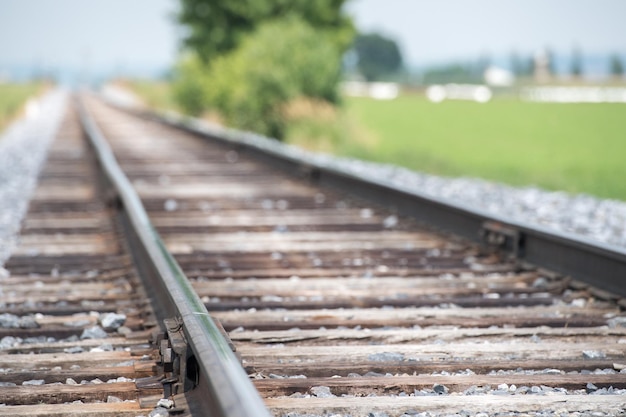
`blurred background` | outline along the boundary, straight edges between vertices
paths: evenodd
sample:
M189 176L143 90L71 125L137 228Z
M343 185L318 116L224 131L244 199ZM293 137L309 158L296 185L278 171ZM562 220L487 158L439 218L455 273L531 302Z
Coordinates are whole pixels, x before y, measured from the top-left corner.
M185 113L219 123L254 131L313 150L399 165L439 175L479 177L515 185L535 185L548 189L626 200L626 169L622 159L626 152L626 3L620 0L475 0L471 2L460 0L243 0L235 3L216 0L55 0L0 0L0 126L17 117L26 98L56 85L71 87L87 85L129 98L139 105Z

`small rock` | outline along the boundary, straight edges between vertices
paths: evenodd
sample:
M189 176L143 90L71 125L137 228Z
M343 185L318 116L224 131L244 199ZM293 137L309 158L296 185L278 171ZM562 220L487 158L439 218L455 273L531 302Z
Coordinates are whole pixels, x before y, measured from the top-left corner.
M164 209L169 212L174 211L176 211L178 208L178 203L176 200L172 199L167 199L164 203Z
M75 354L84 352L84 350L83 348L79 346L74 346L76 347L65 348L64 351L66 353Z
M124 401L118 397L113 396L109 395L108 397L107 395L107 403L119 403Z
M516 389L516 394L527 394L530 390L530 388L526 386L522 386Z
M8 313L3 313L5 314L0 314L0 328L19 328L19 317L15 315Z
M28 386L43 385L45 384L45 381L42 379L38 379L40 380L31 380L25 381L21 384L24 386Z
M383 412L370 412L368 415L368 417L389 417L389 415L387 413Z
M131 333L132 333L132 331L129 327L125 326L120 326L117 330L118 333L122 335L127 335Z
M105 343L97 347L89 349L90 352L112 352L113 350L113 345L109 343Z
M6 336L1 339L0 340L0 350L7 349L17 346L21 343L21 339L11 336Z
M319 398L326 398L335 397L331 392L329 387L325 386L315 386L310 389L311 394Z
M622 327L626 327L626 317L622 316L618 316L620 317L615 317L607 321L607 325L611 328Z
M395 227L398 223L398 219L397 216L393 215L391 215L389 216L383 220L383 226L386 228L391 228Z
M598 351L587 350L582 352L583 358L586 359L602 359L606 358L606 354L604 352Z
M28 316L24 316L19 319L19 328L26 329L31 329L38 328L40 327L36 320L34 316L30 315Z
M400 361L404 360L404 356L402 353L392 352L383 352L381 353L370 354L368 357L368 361L379 362L383 362Z
M78 385L78 383L72 378L67 378L65 383L68 385Z
M440 395L447 394L449 390L448 389L445 385L440 384L436 384L433 386L433 390L436 394Z
M596 386L592 383L587 383L586 387L586 391L588 394L594 392L598 390L597 386Z
M127 317L123 314L111 313L106 313L108 314L101 315L99 319L100 323L105 330L115 330L122 326L125 322Z
M174 407L174 403L172 400L168 399L160 399L157 404L157 407L162 407L168 409L170 409Z
M157 407L149 413L149 417L169 417L170 415L167 409L161 407Z
M608 390L606 388L603 388L599 389L590 393L592 395L605 395L609 394Z
M99 326L92 326L92 327L85 329L82 333L80 337L80 339L96 339L105 338L108 336L106 332Z

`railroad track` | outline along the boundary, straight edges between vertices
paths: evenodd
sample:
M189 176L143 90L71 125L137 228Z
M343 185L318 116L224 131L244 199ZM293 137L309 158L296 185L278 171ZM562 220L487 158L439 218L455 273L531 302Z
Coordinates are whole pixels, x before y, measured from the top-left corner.
M86 121L91 136L106 137L164 243L190 281L195 293L188 305L199 301L212 315L209 332L219 348L198 348L189 327L195 327L192 318L207 318L202 311L181 312L154 302L156 313L143 321L143 331L165 326L172 348L187 349L177 363L187 371L165 375L165 395L178 390L172 397L179 412L205 411L217 398L230 398L211 415L266 415L255 394L247 390L245 371L273 416L544 415L616 415L626 412L626 329L619 275L623 254L585 248L584 242L574 245L577 252L592 253L601 289L579 281L594 271L562 274L529 264L537 252L535 241L548 246L556 244L542 231L536 233L474 215L461 218L458 208L444 208L437 202L427 202L426 208L414 209L405 192L391 193L378 184L366 186L348 176L333 176L317 166L227 140L213 141L203 135L132 115L88 97L85 102L94 122ZM469 228L478 221L485 240L499 245L498 251L466 240ZM417 222L416 218L441 226L441 222L459 225L460 238ZM161 260L139 268L140 275L155 276L163 263L174 264L167 253ZM136 202L109 190L107 199L130 207ZM133 221L133 215L121 214L115 229L126 229ZM215 371L204 371L223 354L227 365ZM134 250L133 259L143 259L162 247L143 252ZM20 252L8 265L14 279ZM563 248L564 271L574 266ZM152 366L164 360L152 349ZM156 280L145 291L149 296L160 285ZM177 319L181 315L183 336L177 335ZM153 406L158 393L152 393L145 406ZM183 282L177 267L168 273ZM504 255L499 249L511 249L518 257ZM164 378L157 365L151 378ZM131 239L131 249L142 239L140 234Z
M83 139L80 124L74 112L68 112L51 150L22 228L20 243L6 266L12 275L1 279L0 374L0 416L33 415L137 415L151 411L153 396L161 394L163 388L148 382L158 373L155 364L158 353L149 343L150 333L156 326L155 318L125 247L117 215L102 199L92 154Z

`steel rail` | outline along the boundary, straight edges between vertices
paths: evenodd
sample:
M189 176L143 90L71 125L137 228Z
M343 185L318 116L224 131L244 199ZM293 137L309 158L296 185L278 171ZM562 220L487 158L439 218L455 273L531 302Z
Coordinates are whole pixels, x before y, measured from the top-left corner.
M159 298L156 310L160 319L177 318L192 353L186 359L188 363L186 378L191 379L194 387L185 393L190 403L204 415L223 417L261 417L270 415L263 402L238 360L176 261L168 251L152 225L138 195L118 164L110 147L83 102L79 97L78 106L82 125L95 151L98 160L113 190L115 196L123 208L124 221L129 225L132 235L131 249L137 260L141 275L148 281L148 289Z
M565 275L613 294L626 295L626 250L619 247L586 240L577 235L555 231L463 206L455 202L434 197L378 178L362 177L326 160L318 158L257 134L226 128L169 112L161 114L150 111L133 109L123 105L109 101L113 105L142 117L183 129L198 136L228 143L240 151L248 151L256 157L288 171L307 176L315 183L329 186L396 209L400 214L410 216L422 223L506 251L520 260Z

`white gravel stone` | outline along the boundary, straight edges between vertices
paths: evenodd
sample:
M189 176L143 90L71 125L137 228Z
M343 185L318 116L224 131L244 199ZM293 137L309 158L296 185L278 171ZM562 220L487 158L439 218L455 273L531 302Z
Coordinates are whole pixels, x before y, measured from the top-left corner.
M108 336L106 332L99 326L92 326L92 327L85 329L82 333L80 337L80 339L96 339L105 338Z
M168 409L169 409L173 408L174 404L174 403L172 400L168 399L160 399L157 404L157 407L162 407Z
M107 330L115 330L122 326L125 322L127 317L124 314L110 313L99 316L99 320L103 328Z
M331 392L329 387L325 386L315 386L310 389L311 394L319 398L323 398L336 397Z
M65 348L63 351L66 353L73 354L80 353L84 352L84 349L80 346L75 346L73 347Z
M375 362L384 362L391 361L395 362L404 360L404 356L402 353L394 352L383 352L379 353L375 353L368 356L368 360Z
M582 354L584 359L601 359L606 358L606 354L605 353L601 351L586 350L582 352Z
M18 345L22 343L22 339L11 336L6 336L1 339L0 340L0 350L7 349L18 346Z
M46 382L42 379L38 379L40 380L28 380L23 382L22 384L23 386L36 385L44 385L45 383Z
M167 409L161 407L157 407L159 408L156 408L149 413L149 417L169 417L170 414Z

